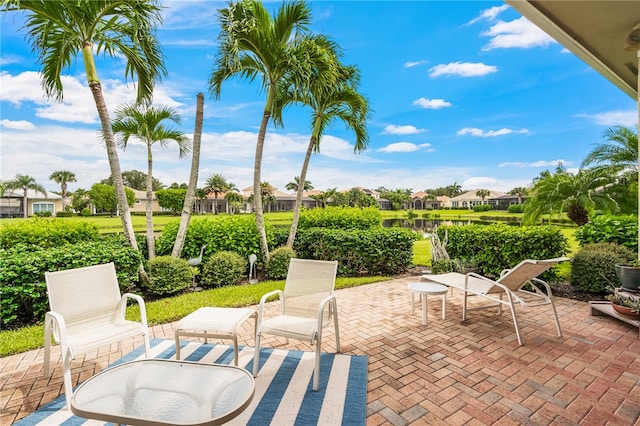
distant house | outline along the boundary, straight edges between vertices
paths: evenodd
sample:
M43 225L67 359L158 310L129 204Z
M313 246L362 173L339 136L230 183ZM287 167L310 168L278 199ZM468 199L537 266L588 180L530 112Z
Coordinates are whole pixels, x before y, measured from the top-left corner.
M29 188L27 191L27 210L29 216L33 216L38 213L50 212L54 216L63 209L61 196L51 192L46 191L46 196ZM13 190L11 191L5 191L0 198L0 218L23 217L23 190Z
M523 196L519 199L517 195L506 194L501 196L494 198L490 200L497 210L507 210L510 205L519 204L519 201L524 202L527 197Z
M455 197L451 198L451 208L462 208L473 209L473 206L477 205L486 204L490 204L495 206L497 203L496 198L505 195L505 193L498 191L490 191L489 195L485 197L484 202L476 193L479 189L475 189L464 193Z
M135 196L135 202L133 206L131 206L130 211L132 213L142 213L146 212L146 191L142 191L131 188L127 188L134 192ZM157 212L168 211L160 206L157 198L155 192L152 192L152 212Z
M423 191L419 191L411 195L411 202L410 204L411 208L418 210L430 209L434 209L451 208L451 198L447 196L436 196L435 199L430 199L424 198L429 196L429 194Z
M273 187L272 199L264 203L263 208L264 212L293 211L295 207L296 195L295 193L285 193ZM303 191L302 207L309 209L317 207L317 203L315 199L311 198L310 195L316 195L322 191ZM249 212L253 211L253 205L249 201L249 200L253 193L253 185L240 190L245 204L245 211Z

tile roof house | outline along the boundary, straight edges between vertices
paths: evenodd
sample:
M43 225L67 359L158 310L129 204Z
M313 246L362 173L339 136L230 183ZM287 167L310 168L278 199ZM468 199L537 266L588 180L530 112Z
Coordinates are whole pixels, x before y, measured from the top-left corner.
M495 199L506 194L502 192L490 190L489 195L485 197L484 202L481 196L475 195L480 189L474 189L452 198L451 199L451 208L463 208L472 209L476 205L489 204L496 205Z

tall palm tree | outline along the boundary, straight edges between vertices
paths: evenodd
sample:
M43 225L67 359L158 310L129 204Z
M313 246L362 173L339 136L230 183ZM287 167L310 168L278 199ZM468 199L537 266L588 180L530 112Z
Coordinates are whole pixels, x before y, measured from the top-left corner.
M14 179L6 183L6 188L10 190L13 189L23 189L23 217L28 219L28 190L30 189L47 197L47 193L44 187L36 182L35 178L28 175L23 175L17 174Z
M310 9L304 1L298 0L283 3L273 17L269 14L262 2L255 0L241 0L235 3L230 2L227 7L220 10L218 20L220 24L219 43L214 69L209 80L209 91L219 99L222 83L226 80L238 75L251 81L257 77L262 81L262 89L267 93L256 145L253 182L253 194L260 193L261 173L261 164L267 125L271 117L279 85L282 79L289 75L296 84L303 84L310 79L310 55L314 53L307 46L308 39L307 34L311 19ZM264 222L264 215L261 197L253 197L256 215L256 225L260 238L260 245L264 262L269 262L269 251Z
M490 195L490 191L486 189L480 189L476 191L476 196L480 197L482 200L482 204L484 204L485 200L486 197Z
M285 188L288 190L293 190L297 192L300 186L300 177L296 176L293 181L290 182L286 184ZM308 191L313 189L314 188L310 181L306 180L305 179L303 187L303 191Z
M528 194L528 188L524 187L516 187L509 191L509 195L513 195L517 196L518 202L518 204L522 204L522 198Z
M538 179L531 191L531 196L525 203L526 208L523 218L523 224L535 224L540 216L547 214L551 215L566 212L569 219L580 226L588 222L590 213L597 208L606 212L614 212L618 210L618 205L608 192L608 186L613 182L613 177L601 168L580 170L576 175L567 171L559 165L554 174Z
M234 184L227 181L222 174L212 174L207 180L204 189L208 194L213 193L214 195L214 214L218 214L217 203L218 199L218 195L234 189L237 189Z
M462 189L461 185L457 184L457 181L452 184L447 186L446 188L447 194L448 196L453 198L462 193Z
M62 207L63 212L67 203L67 182L77 182L76 177L74 173L66 170L54 171L50 176L49 179L53 180L61 186Z
M327 128L339 120L343 121L347 128L353 130L356 137L353 151L357 153L367 148L368 134L366 127L366 121L369 116L369 108L368 101L356 90L359 83L359 73L356 67L340 65L339 58L341 54L339 47L322 35L318 35L313 40L313 48L317 49L312 71L314 76L307 85L297 85L284 79L285 90L280 92L274 110L274 123L282 125L282 111L285 106L294 103L300 103L311 108L311 134L298 180L306 183L306 175L312 152L319 152L321 139ZM294 214L287 243L287 247L293 247L297 230L304 188L298 185L294 210Z
M616 126L605 130L604 135L608 142L596 145L594 149L584 158L582 165L583 167L591 165L608 169L612 174L617 175L620 171L635 171L635 179L637 179L638 167L638 134L636 129L622 126Z
M171 140L178 144L180 159L188 154L191 148L191 142L182 131L165 125L167 121L180 124L180 117L174 109L164 106L153 106L142 103L133 105L122 105L116 111L115 118L112 124L112 129L118 146L125 150L130 139L138 140L146 145L147 157L146 202L146 235L148 251L148 259L155 258L155 242L153 222L153 161L152 146L158 144L165 149Z
M155 36L156 26L161 23L161 9L156 0L101 0L50 1L44 0L0 0L0 11L26 11L26 20L24 26L29 41L41 65L42 84L46 97L63 101L62 72L81 56L89 87L93 96L100 120L123 226L124 232L129 242L134 248L138 247L133 229L116 147L111 128L111 122L93 56L102 54L125 62L125 78L137 78L137 101L150 100L155 82L166 73L160 46Z

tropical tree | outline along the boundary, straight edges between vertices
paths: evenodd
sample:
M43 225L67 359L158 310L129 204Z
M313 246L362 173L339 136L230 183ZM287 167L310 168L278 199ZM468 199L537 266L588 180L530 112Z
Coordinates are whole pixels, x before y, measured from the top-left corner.
M43 186L37 183L35 179L28 175L23 175L17 174L13 180L11 180L5 184L6 188L10 190L17 189L22 189L23 193L23 199L22 203L23 207L23 217L28 219L28 190L32 190L36 192L36 193L40 193L47 197L47 193Z
M88 208L91 202L87 191L81 188L77 188L72 194L72 201L71 206L75 212L80 213L86 208Z
M203 213L202 205L202 201L206 200L207 198L207 192L202 188L196 188L194 196L195 200L199 201L198 206L197 213Z
M130 139L138 140L146 145L147 157L146 204L146 236L148 252L148 259L153 259L155 255L155 240L153 222L153 161L152 146L158 144L165 149L172 140L178 144L180 159L190 152L191 143L183 131L165 125L167 121L180 124L180 117L174 109L164 106L154 106L142 103L133 105L124 104L116 110L115 118L112 124L112 129L118 146L125 150Z
M65 206L67 203L67 182L77 182L75 174L69 171L65 170L60 170L52 173L49 178L59 184L60 184L61 188L62 206L62 210L65 210Z
M308 29L311 19L310 9L305 2L298 0L283 3L275 15L270 15L262 2L255 0L241 0L235 3L230 2L227 7L220 10L218 20L220 25L219 42L214 69L209 80L209 90L215 97L219 98L223 81L238 76L252 81L257 78L261 80L262 88L266 93L266 99L257 138L254 167L253 186L253 193L257 195L260 191L262 157L267 126L272 114L275 100L281 81L287 77L297 85L305 84L311 77L310 69L312 61L310 55L316 52L308 48ZM261 197L253 197L256 215L256 225L260 238L260 245L264 262L269 262L269 251L264 222L264 215Z
M388 200L391 204L391 210L400 210L404 207L411 202L411 197L412 189L401 189L399 188L394 190L386 190L380 193L381 197Z
M621 172L630 171L634 172L634 177L637 181L638 167L638 136L637 129L620 126L616 126L606 130L603 136L609 142L596 145L592 151L586 156L582 163L582 167L591 166L606 168L613 175L617 175Z
M297 192L300 186L300 177L296 176L293 181L290 182L286 184L285 188L290 191L292 190ZM314 188L310 181L306 180L305 179L303 187L303 191L308 191L313 189Z
M555 172L537 180L531 191L531 197L525 201L525 211L522 224L535 224L542 215L551 215L566 212L568 218L579 226L583 225L588 222L590 213L597 209L607 212L617 212L618 204L611 196L607 189L613 180L612 176L602 169L583 169L574 174L566 171L560 164Z
M239 212L243 204L243 200L241 195L235 192L227 192L224 197L228 204L230 208L230 213L233 214Z
M508 192L510 195L514 195L517 196L518 202L518 204L522 204L522 201L523 197L527 196L529 191L529 189L525 187L516 187L514 188Z
M490 191L486 189L480 189L476 191L476 196L480 197L482 201L482 204L484 204L485 200L486 197L490 195Z
M156 0L110 1L81 0L69 1L23 0L0 0L1 11L26 11L26 19L24 27L27 37L41 65L42 84L46 97L59 101L63 100L62 72L81 55L85 74L98 112L117 199L120 209L120 215L125 235L134 248L138 247L133 228L109 115L94 59L95 55L102 55L124 61L125 78L137 79L137 101L150 100L155 82L166 73L160 46L155 36L156 27L161 21L161 9ZM142 266L139 271L146 277Z
M217 202L219 194L227 192L234 189L237 189L233 183L227 181L222 174L213 174L207 179L204 189L208 194L214 193L214 214L218 214Z
M459 195L463 192L461 187L462 186L456 183L458 182L454 182L453 184L447 186L446 189L446 195L452 198Z
M137 190L142 191L146 191L147 178L147 174L141 171L137 170L130 170L122 172L122 176L123 180L125 186ZM161 181L157 179L152 177L153 186L153 190L156 191L165 188ZM109 185L113 185L113 180L110 175L109 177L99 182L100 183Z
M350 129L354 131L355 137L354 152L358 153L367 148L368 140L368 133L366 127L366 121L369 117L369 108L368 101L356 90L359 83L359 73L356 67L340 65L339 60L340 52L338 46L330 41L325 37L319 35L314 38L314 48L318 49L312 71L313 76L308 84L302 85L296 85L294 81L283 80L287 90L280 92L274 110L274 120L277 124L282 125L282 110L284 106L293 103L300 103L311 108L311 134L298 180L306 183L306 175L312 152L319 152L322 136L331 125L340 120ZM292 223L287 243L287 247L293 247L295 239L302 203L304 187L298 185Z
M93 184L87 194L91 202L98 211L107 211L112 216L118 212L119 204L117 201L114 187L112 185L100 184ZM127 202L128 206L132 206L136 202L135 193L130 189L125 187L125 191L127 198Z

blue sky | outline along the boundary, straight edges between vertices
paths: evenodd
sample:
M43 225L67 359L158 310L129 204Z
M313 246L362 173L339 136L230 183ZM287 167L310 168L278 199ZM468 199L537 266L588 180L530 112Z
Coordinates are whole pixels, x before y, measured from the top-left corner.
M323 136L319 154L313 154L307 178L316 189L363 187L409 188L416 191L457 183L467 190L483 188L504 191L531 184L531 180L560 161L570 169L577 168L594 144L605 142L601 134L611 125L635 126L637 110L632 99L505 4L497 1L312 1L313 30L331 36L344 50L344 63L358 65L362 74L360 90L369 100L373 113L368 124L370 142L365 152L353 154L353 135L339 122ZM48 190L60 190L48 177L53 171L65 169L74 172L79 182L69 184L69 189L86 188L110 175L105 150L97 138L98 116L79 60L64 76L64 104L44 99L40 84L39 69L22 34L20 14L4 14L1 18L0 87L0 179L11 179L18 173L31 175ZM205 114L199 186L211 175L218 172L241 189L252 185L255 144L265 98L258 85L240 79L224 82L219 100L209 95L207 85L217 47L217 10L226 3L210 1L165 1L164 24L157 33L163 47L168 75L154 92L154 103L175 107L182 119L180 128L190 136L193 132L196 93L205 92ZM261 178L282 190L299 173L309 136L309 111L297 106L286 111L284 129L268 128ZM101 58L97 63L106 101L111 111L124 102L134 101L135 85L124 80L124 62ZM154 149L154 176L165 184L188 182L191 158L179 159L177 146L171 145L166 149ZM146 154L143 143L132 142L119 155L122 170L146 170ZM268 7L275 10L280 2L268 2Z

